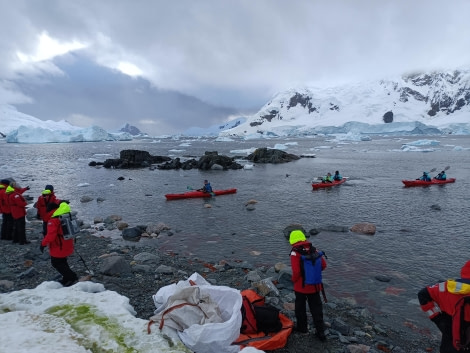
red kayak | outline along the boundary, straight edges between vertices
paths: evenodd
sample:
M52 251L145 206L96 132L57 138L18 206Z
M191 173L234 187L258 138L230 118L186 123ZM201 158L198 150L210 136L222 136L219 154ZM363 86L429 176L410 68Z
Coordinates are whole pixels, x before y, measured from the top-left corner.
M440 185L450 183L454 183L456 180L456 178L449 178L445 180L433 179L431 181L415 180L402 180L403 184L407 187L419 186L438 185Z
M196 198L209 197L236 193L237 189L235 188L230 188L232 189L217 190L213 190L213 192L211 193L204 192L196 190L175 194L166 194L165 196L167 200L183 199L190 198Z
M312 183L312 187L315 191L315 189L332 187L335 186L342 184L345 182L346 182L346 178L344 178L338 181L334 181L330 183L325 183L321 182L317 183Z

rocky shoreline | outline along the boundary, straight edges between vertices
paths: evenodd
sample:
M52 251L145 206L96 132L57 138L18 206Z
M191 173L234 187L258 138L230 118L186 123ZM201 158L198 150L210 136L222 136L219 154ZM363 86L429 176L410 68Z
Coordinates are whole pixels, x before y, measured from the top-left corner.
M270 268L255 268L248 263L227 262L209 263L200 258L182 256L176 253L161 253L147 242L132 242L101 236L102 227L83 225L83 229L76 242L76 253L69 258L69 263L82 280L89 280L104 284L105 288L127 297L137 313L137 317L147 320L153 315L155 308L152 297L161 287L186 279L196 271L214 285L223 285L241 290L249 288L254 288L266 296L267 302L277 307L290 318L294 320L294 296L288 282L288 268L283 264L277 264ZM345 300L328 297L329 301L324 306L327 342L321 342L315 338L312 327L309 334L292 333L286 346L273 352L277 353L338 352L389 352L400 353L439 352L439 339L437 329L431 333L421 330L411 323L406 328L401 321L392 327L381 326L366 308L349 303ZM42 254L39 250L39 240L41 236L41 222L29 217L27 225L27 238L32 243L20 246L4 240L0 241L0 293L35 287L44 281L57 280L57 272L51 267L47 250ZM116 234L120 234L119 230L115 227Z

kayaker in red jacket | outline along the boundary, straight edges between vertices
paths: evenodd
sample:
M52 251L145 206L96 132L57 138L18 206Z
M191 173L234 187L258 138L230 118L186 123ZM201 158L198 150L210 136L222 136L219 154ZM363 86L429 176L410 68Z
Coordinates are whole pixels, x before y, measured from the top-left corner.
M60 216L71 212L70 206L65 202L63 202L53 211L52 215L47 224L47 234L41 242L40 249L42 253L47 245L48 246L51 260L51 265L64 277L59 282L65 286L70 286L77 282L78 278L77 274L69 267L67 259L74 251L74 239L65 240L63 234L61 223Z
M292 279L295 296L295 313L297 324L295 329L299 332L308 333L308 324L306 310L307 301L313 320L317 337L322 341L326 340L324 329L323 311L322 302L320 294L323 288L323 284L305 284L302 274L302 252L310 250L313 246L306 238L304 234L301 230L295 230L290 233L289 242L293 247L290 254L290 258L292 271ZM327 265L326 260L320 256L321 264L321 272L325 269Z
M442 334L440 349L440 353L457 353L459 352L453 345L452 319L457 301L463 297L470 294L470 259L461 269L461 279L451 279L425 287L418 293L418 297L421 308L428 316L430 320L434 322Z
M0 238L3 240L12 240L13 224L13 220L11 216L11 213L7 198L6 189L10 184L10 180L6 179L2 179L0 182L0 212L2 215L2 219L1 234Z
M29 244L30 242L26 238L26 207L27 203L22 194L27 190L29 190L29 187L21 188L16 188L16 183L12 182L6 189L7 200L10 210L11 216L13 219L13 243L18 243L21 245Z
M51 185L46 185L44 190L42 191L35 204L35 208L37 208L37 213L38 217L43 221L43 236L45 236L47 232L47 223L50 217L51 213L47 211L47 204L53 203L59 205L63 200L58 199L54 193L54 187Z

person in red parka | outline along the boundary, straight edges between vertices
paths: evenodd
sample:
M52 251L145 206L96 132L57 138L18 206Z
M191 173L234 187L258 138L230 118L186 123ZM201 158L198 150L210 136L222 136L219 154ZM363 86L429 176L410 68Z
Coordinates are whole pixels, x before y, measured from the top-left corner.
M460 352L453 346L452 321L452 317L455 311L455 307L458 300L465 296L470 295L470 260L468 260L461 269L461 279L451 279L425 287L418 292L418 297L421 308L428 316L430 320L434 322L442 334L440 349L440 353L456 353Z
M2 219L1 234L0 238L3 240L12 240L13 220L11 216L10 206L9 208L6 192L6 188L10 185L10 180L6 179L2 179L0 182L0 212L2 215Z
M43 221L43 236L45 236L47 232L47 224L49 220L50 216L49 212L47 212L47 208L48 204L53 203L59 205L63 200L58 199L54 193L54 187L51 185L46 185L40 196L38 198L36 203L34 207L37 208L37 212L38 218ZM63 201L68 203L66 200Z
M26 238L26 207L27 203L25 199L22 195L26 190L29 190L29 187L23 188L16 188L16 183L12 182L6 189L7 199L13 221L13 243L18 243L21 245L29 244L30 243Z
M78 278L77 274L69 267L67 259L74 251L74 239L64 239L60 216L71 212L70 206L66 202L62 202L53 212L51 217L48 222L47 227L47 233L41 242L40 251L43 252L45 247L48 246L51 260L51 264L62 276L62 280L59 282L64 286L70 286L77 282Z
M290 255L292 274L292 278L295 296L295 313L297 324L295 330L302 333L308 333L308 326L306 310L306 304L308 303L309 309L312 316L314 325L316 330L316 335L321 341L325 341L326 337L324 331L323 308L320 294L323 289L323 284L305 284L302 271L302 252L308 252L314 246L307 241L304 233L300 230L295 230L290 233L289 242L293 246ZM327 265L326 260L321 256L321 268L320 275Z

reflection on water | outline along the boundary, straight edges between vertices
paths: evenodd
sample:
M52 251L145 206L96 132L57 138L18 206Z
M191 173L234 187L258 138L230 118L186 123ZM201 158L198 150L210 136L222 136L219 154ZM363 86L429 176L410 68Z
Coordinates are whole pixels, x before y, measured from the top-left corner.
M327 251L329 265L324 277L329 295L348 297L376 312L389 314L392 319L414 319L425 325L429 324L417 307L416 293L420 288L437 280L458 275L460 267L469 257L469 204L468 181L470 161L470 137L443 136L438 139L432 138L442 142L433 153L404 152L399 149L406 139L383 138L365 142L337 143L318 138L288 141L287 152L297 154L316 154L316 158L307 158L281 165L256 165L250 170L226 171L210 171L110 170L88 166L89 161L103 161L107 158L117 158L122 149L141 149L156 155L185 155L200 156L206 151L215 151L227 155L239 155L256 147L273 147L286 141L277 140L228 142L163 140L159 143L137 142L20 145L0 143L1 158L0 171L2 177L13 177L23 185L31 187L30 195L36 199L46 184L53 184L58 196L70 200L72 208L78 211L81 218L89 222L96 216L121 215L131 226L161 221L171 227L174 235L153 241L159 249L216 261L223 259L246 260L257 265L288 261L290 247L281 230L291 223L300 223L307 229L336 225L349 227L358 222L371 222L377 226L377 233L373 236L323 231L311 239L317 247ZM237 187L238 193L209 199L165 200L164 194L187 191L187 187L197 188L208 178L215 189ZM401 179L412 179L433 168L441 169L449 164L448 176L458 178L455 184L422 188L404 188ZM311 180L336 170L350 179L344 184L335 188L312 191ZM256 199L255 210L245 208L246 201ZM91 196L93 201L84 204L79 201L82 196ZM379 282L376 275L388 276L391 282ZM441 210L432 210L431 205L439 205ZM409 136L408 141L417 140Z

